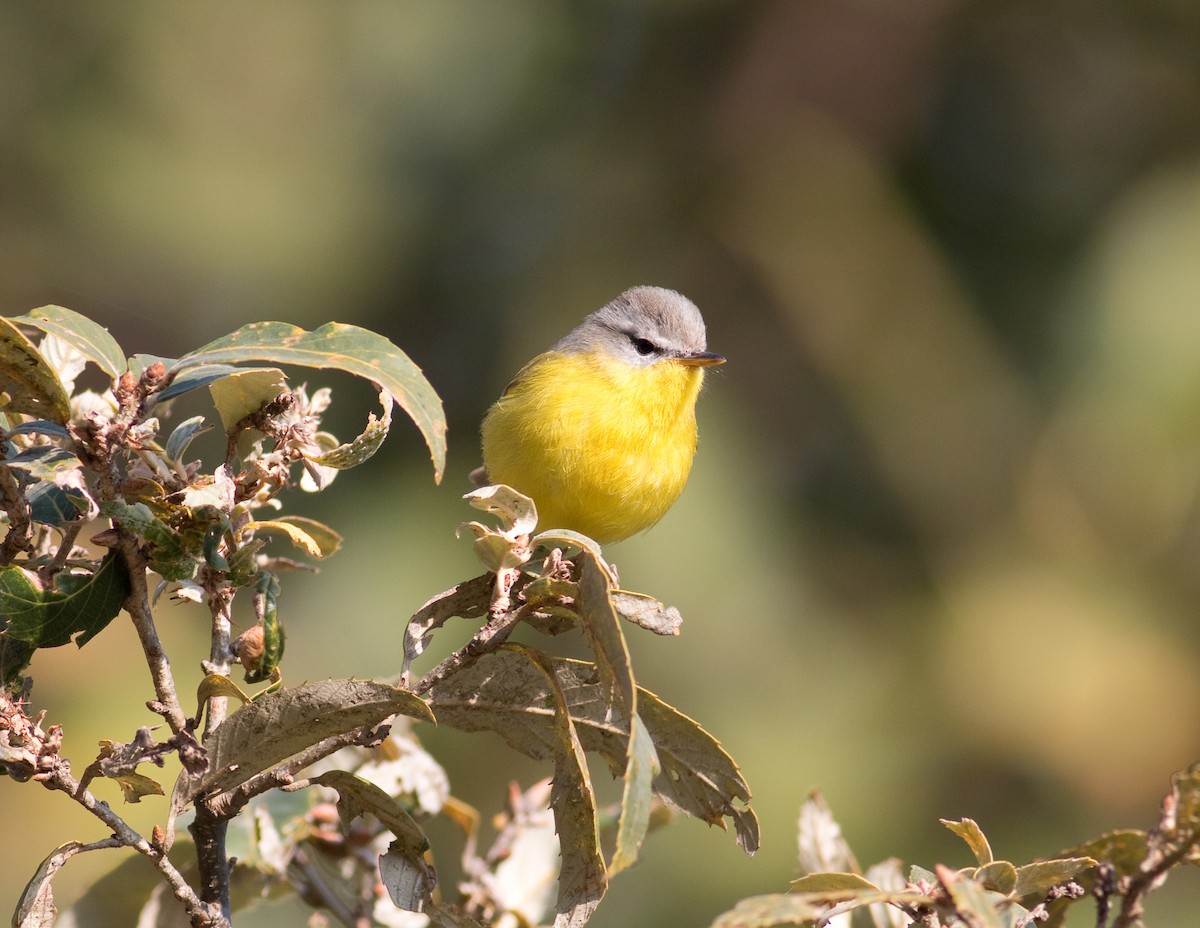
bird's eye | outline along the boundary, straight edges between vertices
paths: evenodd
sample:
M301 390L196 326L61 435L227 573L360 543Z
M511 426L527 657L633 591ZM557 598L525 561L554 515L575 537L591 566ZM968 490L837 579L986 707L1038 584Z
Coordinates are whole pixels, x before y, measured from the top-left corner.
M657 349L653 342L645 338L630 336L633 345L638 354L642 356L648 356L655 353Z

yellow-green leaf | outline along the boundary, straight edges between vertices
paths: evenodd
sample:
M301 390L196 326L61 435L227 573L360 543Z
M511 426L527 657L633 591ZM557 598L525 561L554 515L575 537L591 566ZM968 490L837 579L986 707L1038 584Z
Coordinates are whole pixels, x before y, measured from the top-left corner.
M314 464L339 470L346 470L361 464L373 456L382 445L390 430L393 400L385 391L381 391L379 399L383 407L382 418L377 418L373 413L369 414L368 422L362 433L350 442L339 445L319 454L305 457Z
M966 842L974 855L978 864L983 865L990 863L993 859L991 848L981 829L975 821L967 817L959 821L941 819L940 822Z
M0 317L0 409L6 413L25 414L64 425L70 417L69 399L57 373L50 367L31 342L9 319Z
M247 416L254 413L289 389L284 373L277 368L243 368L235 371L210 383L209 391L226 432L230 431Z
M150 778L135 772L128 772L112 777L120 786L124 795L125 803L139 803L142 796L153 795L163 795L163 788L159 783Z

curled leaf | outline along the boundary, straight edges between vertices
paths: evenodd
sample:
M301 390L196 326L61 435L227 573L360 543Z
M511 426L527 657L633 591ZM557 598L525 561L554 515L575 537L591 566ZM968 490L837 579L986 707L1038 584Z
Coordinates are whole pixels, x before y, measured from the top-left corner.
M418 367L403 352L384 337L356 326L332 322L310 332L298 327L278 322L260 322L245 326L190 353L177 361L169 372L176 380L192 367L256 361L329 369L339 369L374 382L408 413L425 438L433 461L436 480L440 481L445 465L445 415L439 398Z
M12 322L28 325L55 336L65 342L95 364L113 380L126 370L127 366L124 354L107 329L85 316L60 306L48 305L34 310L23 316L14 318Z

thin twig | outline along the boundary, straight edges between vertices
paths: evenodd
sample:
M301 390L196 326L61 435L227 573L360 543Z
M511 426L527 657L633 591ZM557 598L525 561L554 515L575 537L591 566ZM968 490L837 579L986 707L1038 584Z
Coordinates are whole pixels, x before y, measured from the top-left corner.
M64 568L73 548L75 540L83 528L84 522L75 522L68 525L62 532L62 537L58 547L52 559L38 571L43 583L48 583L54 576Z
M231 610L234 590L219 574L203 568L201 578L206 590L205 598L210 610L211 620L210 657L204 667L205 673L227 675L231 672L233 657L231 648L232 632ZM228 701L226 697L216 696L208 699L203 739L205 742L226 717Z
M489 621L461 648L445 659L415 683L410 691L416 695L422 695L436 685L454 674L471 666L483 656L498 649L506 640L525 613L524 607L513 609Z
M86 810L99 819L112 831L114 840L121 846L130 848L151 860L170 886L175 897L184 905L193 928L229 928L229 921L200 900L192 888L166 855L134 830L105 803L98 800L89 790L81 788L70 774L64 761L55 765L52 769L38 778L47 788L64 792L70 796Z
M410 618L404 633L404 655L399 684L406 689L410 678L411 662L425 650L431 632L440 627L451 617L478 618L487 613L489 599L494 583L493 574L487 573L463 582L429 600Z
M8 516L9 528L0 547L0 564L8 566L20 552L28 549L30 542L31 519L28 505L10 468L5 466L0 466L0 505Z

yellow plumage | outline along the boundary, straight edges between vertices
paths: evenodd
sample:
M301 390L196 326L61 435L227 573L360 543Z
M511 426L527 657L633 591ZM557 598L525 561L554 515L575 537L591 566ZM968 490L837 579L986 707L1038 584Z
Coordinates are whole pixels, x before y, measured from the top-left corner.
M570 336L528 363L488 412L482 426L483 459L489 482L508 484L536 501L540 528L574 529L602 543L617 542L656 523L677 499L686 484L697 443L695 404L703 382L704 367L724 360L704 350L702 323L695 308L676 293L637 287L606 307L606 311L626 297L622 311L602 326L591 317ZM684 348L670 348L671 314L647 328L642 305L656 306L661 293L687 304L700 330ZM662 354L654 358L642 353L648 344Z

